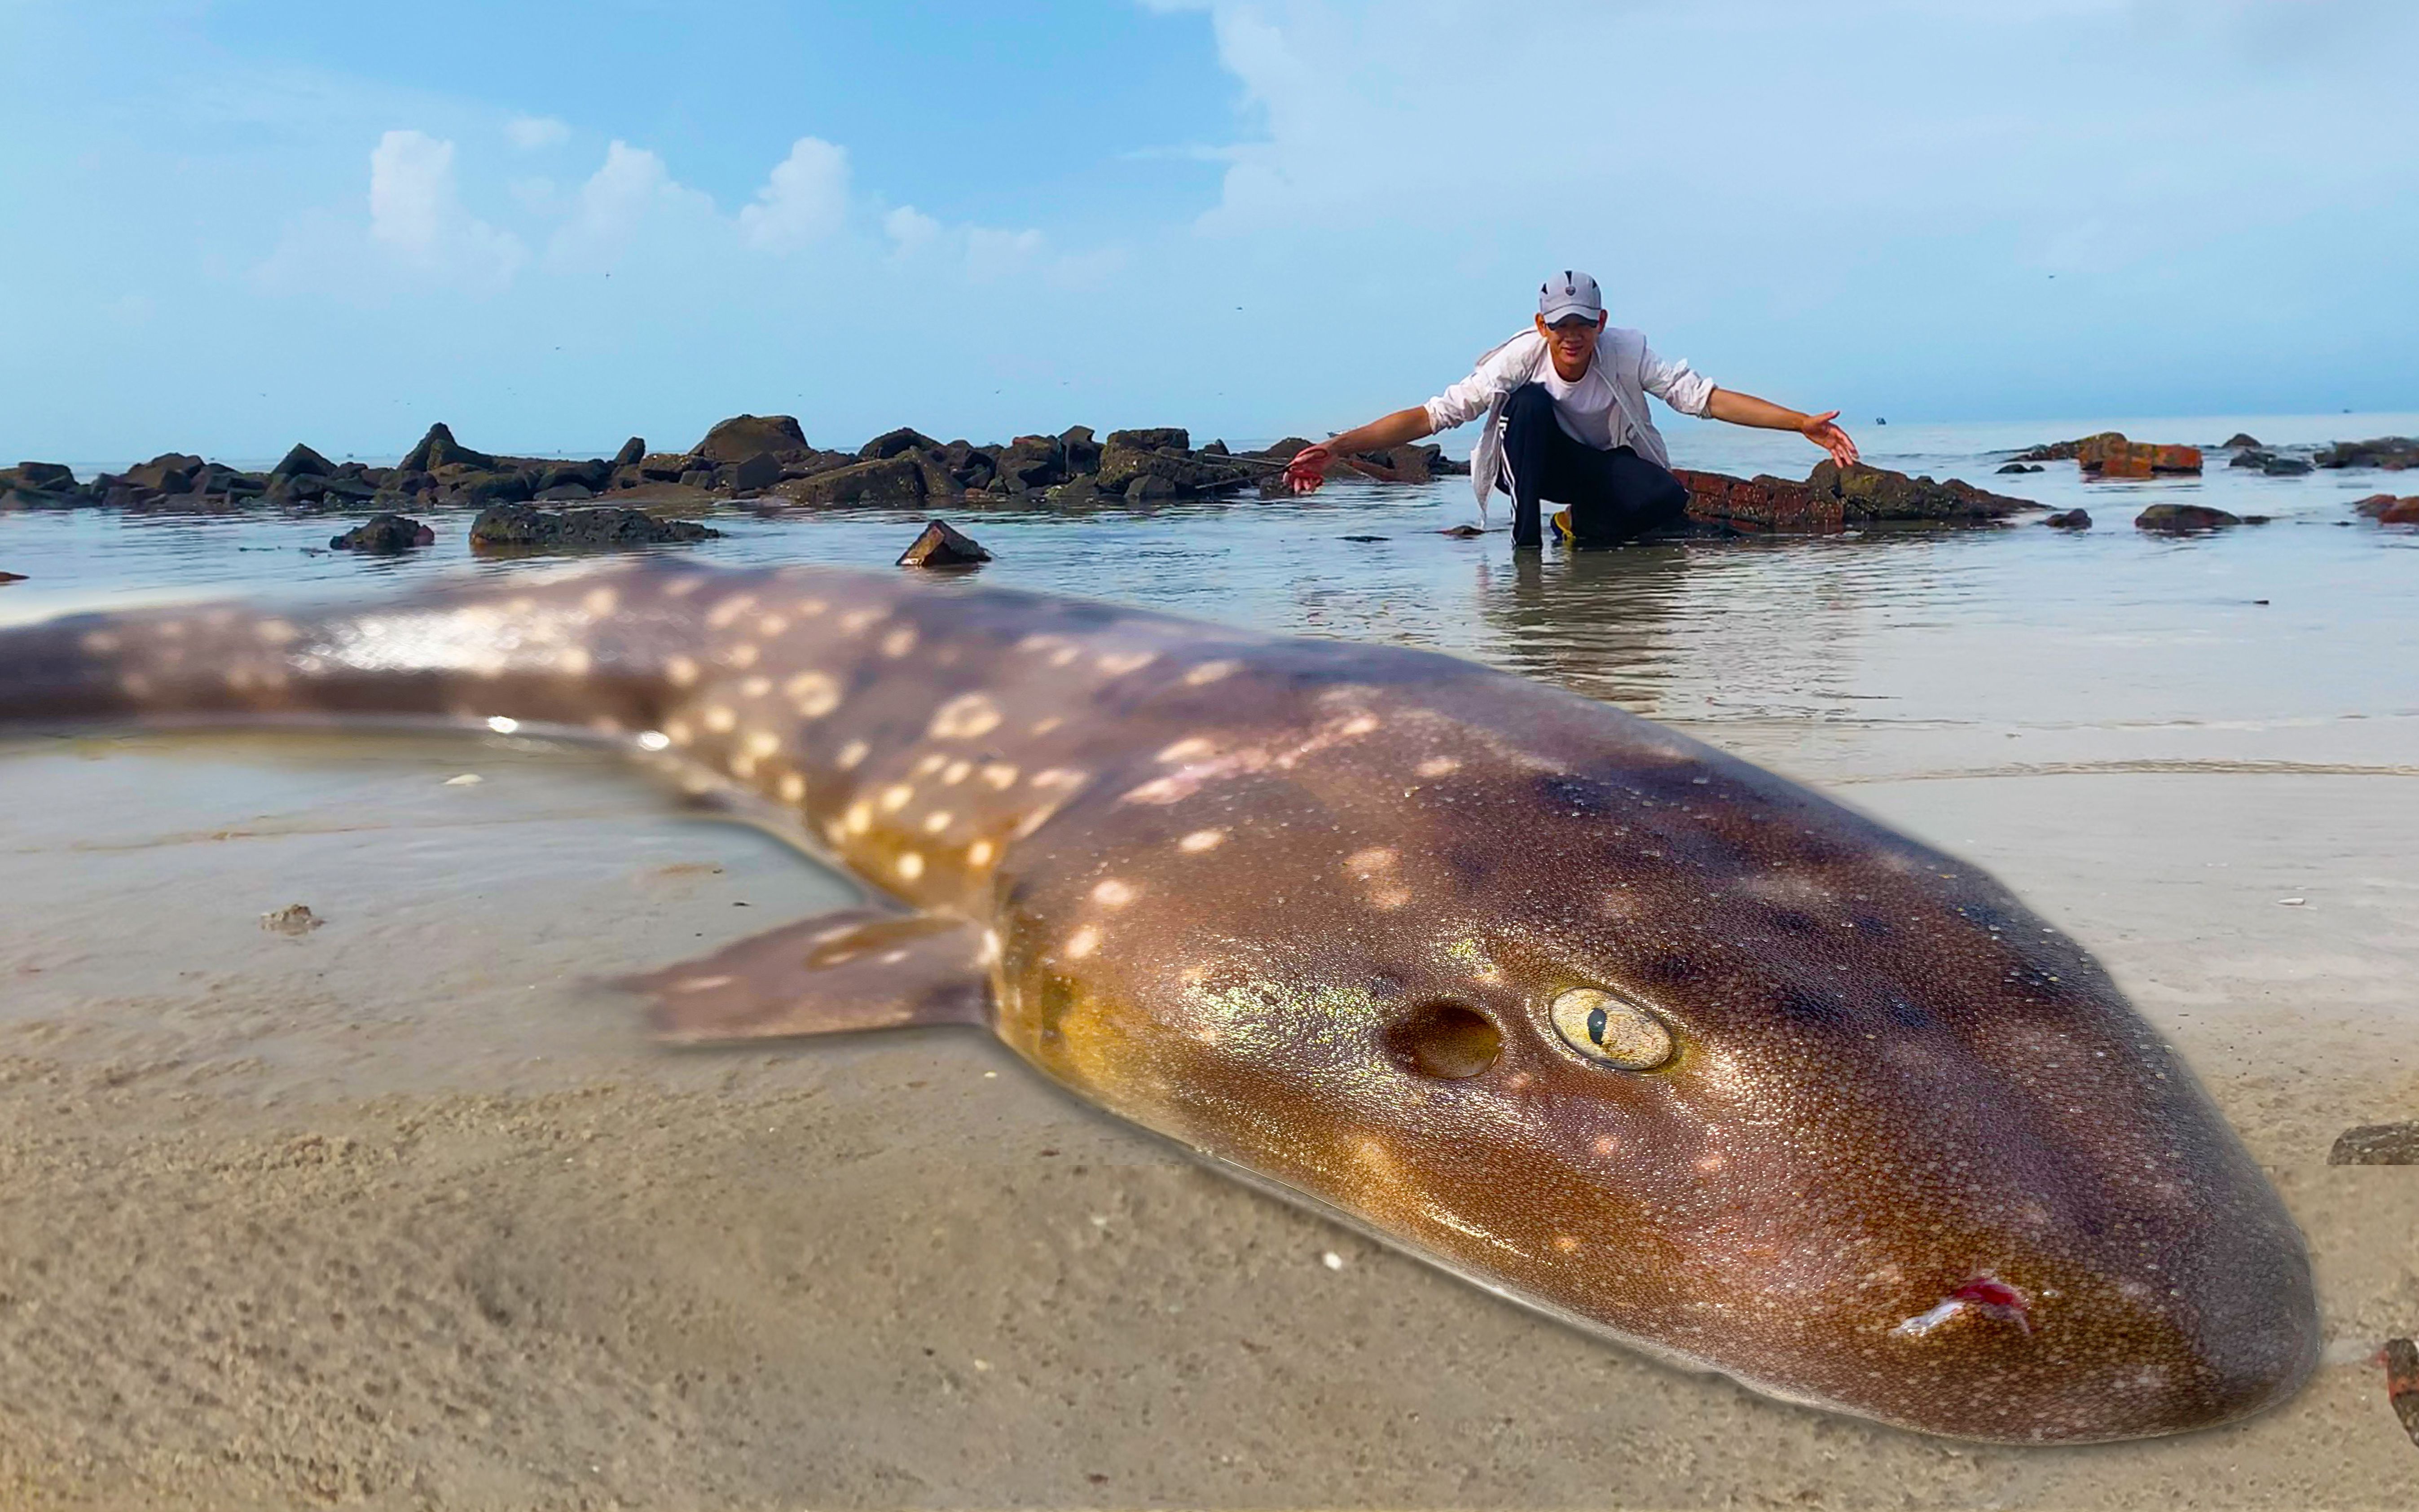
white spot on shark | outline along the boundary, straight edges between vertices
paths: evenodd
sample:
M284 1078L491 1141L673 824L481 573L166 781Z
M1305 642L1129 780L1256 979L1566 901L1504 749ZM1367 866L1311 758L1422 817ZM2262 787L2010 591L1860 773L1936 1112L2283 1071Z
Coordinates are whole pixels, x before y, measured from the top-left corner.
M949 763L942 774L942 781L947 785L957 785L963 782L973 769L973 763L961 759Z
M896 812L905 807L914 797L914 789L909 784L900 783L889 786L880 795L880 806L885 812Z
M896 872L903 879L913 881L921 876L925 867L924 857L919 854L912 851L903 853L899 856L895 864Z
M694 660L684 656L674 656L668 658L664 665L665 674L668 681L677 687L686 687L696 683L700 674L700 668Z
M703 710L701 722L705 729L713 733L721 733L731 732L736 725L736 712L727 706L716 705Z
M1119 879L1110 878L1102 881L1094 887L1091 894L1093 901L1108 907L1121 907L1132 902L1138 894L1132 886Z
M706 623L710 627L717 629L727 628L755 603L753 595L743 594L723 600L715 606L706 615Z
M947 829L953 821L954 815L947 810L937 810L926 816L922 827L927 834L938 835Z
M985 764L980 774L983 780L996 790L1004 792L1016 782L1020 774L1016 766L1001 762Z
M884 638L880 648L884 656L895 659L903 657L910 654L917 644L917 633L911 625L893 630Z
M784 775L780 779L778 789L780 797L786 802L796 803L804 800L806 785L803 776L793 772Z
M1003 717L993 699L979 693L967 693L944 703L932 718L928 733L938 738L960 739L978 738L998 727Z
M1086 925L1079 928L1067 938L1063 953L1068 959L1078 960L1088 956L1096 950L1101 941L1100 932L1092 926Z
M1179 850L1188 853L1196 854L1213 849L1222 844L1227 833L1222 829L1203 829L1189 833L1178 842Z
M765 731L752 731L745 738L745 748L749 754L758 758L771 757L779 749L780 740L778 734Z
M1194 761L1211 753L1214 748L1213 743L1205 737L1194 736L1175 742L1158 752L1156 759L1163 764Z
M618 594L611 588L600 587L593 590L584 595L581 602L583 609L592 616L600 617L610 615L618 607L619 601Z
M754 674L744 680L740 686L741 695L751 699L763 698L770 690L772 686L770 678L762 674Z
M1240 662L1230 659L1221 659L1199 664L1187 672L1182 681L1188 686L1200 687L1221 680L1239 670Z
M784 617L777 613L766 615L758 622L757 630L759 635L767 639L778 636L788 628L790 622Z
M835 758L835 765L841 771L852 770L863 762L870 753L870 747L863 740L852 740L840 748Z
M1423 761L1414 768L1418 776L1434 779L1449 776L1457 771L1461 764L1458 760L1448 757L1437 757Z
M501 715L489 717L485 722L491 731L500 734L511 734L519 729L519 721L512 717Z
M1113 676L1122 676L1140 670L1157 659L1157 652L1125 652L1104 654L1097 658L1095 665L1103 672Z
M822 717L839 705L841 697L837 681L822 671L806 671L792 677L783 686L783 693L789 697L801 716L809 719Z
M966 857L968 865L978 868L988 866L993 859L995 853L994 842L986 839L974 841L967 849Z

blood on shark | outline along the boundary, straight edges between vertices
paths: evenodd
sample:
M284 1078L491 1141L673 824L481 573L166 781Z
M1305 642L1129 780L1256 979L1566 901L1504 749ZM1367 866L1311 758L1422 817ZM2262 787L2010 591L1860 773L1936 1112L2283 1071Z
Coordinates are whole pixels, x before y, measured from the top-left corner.
M218 606L66 619L0 634L0 719L23 720L425 719L567 730L688 764L790 810L822 853L871 888L865 905L793 923L643 979L667 1039L696 1042L947 1023L984 1026L1070 1092L1499 1293L1582 1328L1782 1398L1962 1439L2064 1443L2194 1429L2250 1413L2290 1394L2315 1365L2319 1340L2305 1246L2276 1195L2181 1062L2084 949L1980 872L1787 780L1607 705L1442 655L1255 633L1081 600L823 568L727 572L640 566L303 616Z

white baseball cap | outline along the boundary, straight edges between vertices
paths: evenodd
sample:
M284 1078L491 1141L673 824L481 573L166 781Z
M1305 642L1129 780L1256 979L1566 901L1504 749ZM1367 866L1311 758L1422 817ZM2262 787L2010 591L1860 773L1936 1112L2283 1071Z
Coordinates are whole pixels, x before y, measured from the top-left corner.
M1588 274L1566 270L1546 281L1540 287L1539 315L1548 326L1572 316L1580 316L1592 320L1599 319L1605 314L1597 282Z

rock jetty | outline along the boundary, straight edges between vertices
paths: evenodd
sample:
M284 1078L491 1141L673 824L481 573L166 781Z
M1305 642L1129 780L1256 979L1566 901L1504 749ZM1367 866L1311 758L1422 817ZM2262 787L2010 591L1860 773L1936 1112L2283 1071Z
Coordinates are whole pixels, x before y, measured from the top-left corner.
M2319 452L2313 459L2317 467L2328 469L2370 468L2387 471L2401 471L2419 468L2419 438L2380 438L2363 441L2335 443Z

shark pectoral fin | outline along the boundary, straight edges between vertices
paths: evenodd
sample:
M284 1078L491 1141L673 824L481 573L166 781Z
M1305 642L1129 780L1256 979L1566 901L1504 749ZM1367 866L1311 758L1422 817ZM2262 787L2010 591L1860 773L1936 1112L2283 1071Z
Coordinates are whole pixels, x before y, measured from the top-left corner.
M678 1043L700 1043L865 1030L918 1025L986 1023L990 1000L987 939L981 928L963 920L858 908L821 915L743 939L710 955L618 983L653 998L650 1019L659 1040Z

